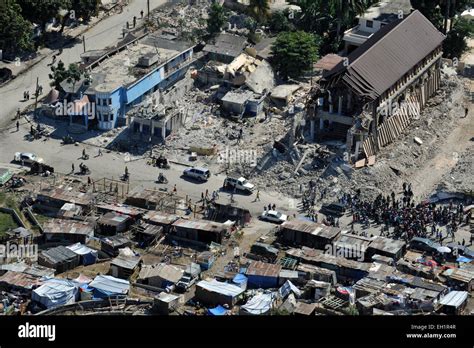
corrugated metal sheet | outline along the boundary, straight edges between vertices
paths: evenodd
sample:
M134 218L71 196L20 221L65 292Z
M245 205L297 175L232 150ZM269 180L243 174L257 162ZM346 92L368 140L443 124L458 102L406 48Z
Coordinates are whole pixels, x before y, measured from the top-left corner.
M278 265L266 263L258 261L256 261L251 263L247 270L246 275L249 276L261 276L277 278L279 275L282 269L281 265Z
M467 300L469 293L465 291L451 291L439 301L441 305L456 307L456 308L460 306Z
M173 223L173 226L178 228L189 229L221 233L228 230L228 226L222 223L215 222L206 220L192 220L180 219Z
M344 72L343 80L360 95L366 96L371 99L375 99L390 88L417 64L442 44L445 36L438 31L429 20L418 11L415 11L402 20L393 23L382 28L348 57L349 65L345 68L342 62L326 75L330 76Z
M296 220L285 221L281 226L282 229L294 230L295 231L302 232L318 236L323 238L332 239L336 237L341 231L339 228L328 226L322 224L309 221L300 220Z
M0 283L4 283L10 286L20 287L21 288L30 289L35 286L42 284L37 277L28 274L17 272L11 271L7 271L4 275L0 277Z
M44 233L51 234L68 234L85 235L89 235L87 236L93 235L94 231L94 224L89 222L84 222L80 221L57 219L52 219L45 223L43 226Z

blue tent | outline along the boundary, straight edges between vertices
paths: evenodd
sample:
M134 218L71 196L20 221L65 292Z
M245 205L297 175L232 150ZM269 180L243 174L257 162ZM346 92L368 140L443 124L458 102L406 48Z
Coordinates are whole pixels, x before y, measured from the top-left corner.
M210 315L220 316L225 315L227 312L227 310L221 306L220 305L216 307L208 310Z

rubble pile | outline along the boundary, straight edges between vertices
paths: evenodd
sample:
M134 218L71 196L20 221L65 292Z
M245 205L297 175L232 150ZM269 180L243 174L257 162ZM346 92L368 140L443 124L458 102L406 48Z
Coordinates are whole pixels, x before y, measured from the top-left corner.
M457 194L468 194L472 195L474 186L474 176L471 174L474 173L474 163L472 160L474 152L474 146L470 146L468 150L461 154L455 159L457 162L455 166L450 173L445 174L442 181L437 187L437 191L443 193L456 195Z

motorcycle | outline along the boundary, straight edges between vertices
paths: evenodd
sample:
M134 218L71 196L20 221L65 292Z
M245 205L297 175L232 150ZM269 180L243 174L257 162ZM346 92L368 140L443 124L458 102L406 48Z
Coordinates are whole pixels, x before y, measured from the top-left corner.
M73 136L68 135L66 136L64 136L62 140L64 146L65 145L70 144L74 144L75 142L73 138L71 137Z
M85 165L80 165L80 174L83 175L89 175L90 173L90 172L89 168Z

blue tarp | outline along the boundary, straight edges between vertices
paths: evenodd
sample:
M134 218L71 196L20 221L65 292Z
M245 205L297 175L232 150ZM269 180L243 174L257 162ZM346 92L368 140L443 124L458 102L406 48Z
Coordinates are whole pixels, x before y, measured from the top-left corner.
M211 315L219 316L224 315L227 313L227 310L221 306L220 305L216 307L208 310Z
M241 284L247 282L247 277L245 275L241 274L237 274L233 279L233 282L237 284Z
M472 261L473 261L473 260L469 258L464 256L461 256L457 258L456 261L456 262L463 263L468 263Z

